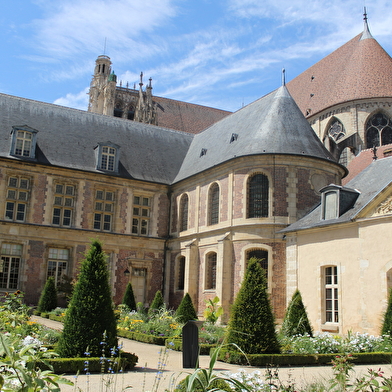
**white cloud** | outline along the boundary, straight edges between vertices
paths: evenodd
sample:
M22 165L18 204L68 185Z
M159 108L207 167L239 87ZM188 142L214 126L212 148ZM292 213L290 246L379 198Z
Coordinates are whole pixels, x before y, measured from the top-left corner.
M88 97L89 88L87 86L85 89L76 94L68 93L65 97L61 97L57 99L53 102L54 104L73 108L83 110L87 110L89 98Z
M126 51L137 48L140 34L153 31L156 27L165 23L176 14L171 0L162 0L158 1L152 0L113 0L109 1L97 0L65 0L56 2L46 0L39 3L45 10L44 17L34 21L33 25L36 30L34 40L44 52L58 58L67 58L84 52L97 53L103 50L105 39L112 49Z

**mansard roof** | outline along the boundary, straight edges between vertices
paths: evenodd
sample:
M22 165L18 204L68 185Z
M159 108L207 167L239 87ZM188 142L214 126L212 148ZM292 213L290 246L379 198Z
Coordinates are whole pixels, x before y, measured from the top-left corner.
M305 71L288 83L287 87L303 113L308 117L312 116L330 107L353 100L375 98L392 97L392 59L372 36L365 21L364 31Z
M237 157L264 154L285 154L307 156L331 161L335 160L320 141L292 98L286 87L282 86L278 89L219 121L201 133L195 136L175 181L179 181Z
M318 227L327 226L349 222L356 219L364 208L370 204L382 191L392 184L392 156L374 161L365 169L350 181L346 184L346 188L358 190L360 193L352 208L348 210L336 219L321 220L321 204L303 218L292 224L280 232L285 233Z
M145 124L68 108L11 96L0 93L0 157L6 157L12 159L18 159L10 155L11 133L13 126L25 126L37 130L37 142L36 153L34 162L38 163L94 172L99 172L96 168L95 148L98 144L109 140L112 144L120 146L119 153L119 173L106 174L165 184L170 184L176 175L185 156L193 136L185 133Z

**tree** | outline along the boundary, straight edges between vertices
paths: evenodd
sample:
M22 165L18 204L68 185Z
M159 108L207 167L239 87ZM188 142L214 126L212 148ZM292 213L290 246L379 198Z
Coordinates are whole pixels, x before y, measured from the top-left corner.
M381 335L391 335L392 337L392 288L389 293L389 296L387 308L385 314L384 312L383 323L381 333Z
M162 294L160 290L158 290L155 295L153 300L148 311L148 312L150 315L156 313L165 305Z
M101 356L103 348L108 356L110 349L117 346L116 327L116 321L109 283L109 274L106 260L106 256L102 249L102 245L98 240L94 240L81 265L80 273L73 292L65 318L63 332L60 338L58 348L58 353L63 357L83 357L88 350L91 356Z
M175 315L177 319L180 323L185 323L190 320L197 320L198 318L190 296L188 293L186 293L176 311Z
M137 309L134 295L132 285L129 281L128 283L124 295L122 303L128 307L130 311L136 311Z
M229 322L227 339L228 343L234 343L247 354L275 353L279 353L280 349L275 329L275 323L267 291L267 283L264 270L257 259L251 258L248 265L243 282L233 305Z
M50 277L51 278L48 278L46 282L38 303L37 310L40 312L49 312L56 308L57 306L57 291L54 278Z
M307 335L313 336L312 328L310 324L306 310L302 300L302 297L299 291L300 290L296 290L292 297L289 305L286 311L281 330L284 336L289 337L296 335Z

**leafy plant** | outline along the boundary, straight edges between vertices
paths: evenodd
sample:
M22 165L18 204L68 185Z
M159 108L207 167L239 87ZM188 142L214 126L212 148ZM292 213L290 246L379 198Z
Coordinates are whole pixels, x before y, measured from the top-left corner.
M220 301L218 296L216 296L211 300L212 299L205 300L206 304L206 308L204 311L203 315L205 319L209 322L213 324L215 324L219 318L223 313L223 308L222 306L218 306L219 302Z
M60 384L74 385L71 381L53 373L51 369L42 371L37 365L38 362L43 362L47 367L52 368L46 360L56 354L48 352L41 351L35 343L26 345L17 350L18 344L18 340L11 340L9 336L0 333L0 367L2 370L2 376L0 382L1 391L7 392L16 391L24 392L47 391L60 392Z
M246 354L271 353L279 353L280 349L275 329L275 323L267 291L267 283L265 273L257 259L251 258L248 265L243 282L235 300L231 313L228 328L227 343L236 343Z
M229 391L231 390L249 392L253 390L239 380L224 373L219 373L214 370L215 365L219 355L219 353L223 345L221 345L210 354L210 361L208 369L197 368L183 380L175 390L175 392L190 392L199 391L203 392L212 391Z
M53 277L49 277L46 282L38 303L37 310L40 312L49 312L56 308L57 306L57 291L54 279Z
M116 327L116 321L109 283L109 277L106 256L99 241L94 240L86 256L81 265L81 270L67 311L65 316L63 333L59 341L58 350L59 354L63 357L83 357L88 346L91 356L100 356L101 352L100 344L103 334L106 333L107 351L111 348L117 346Z
M289 305L286 311L281 330L284 336L306 335L313 336L312 328L309 321L305 307L303 303L301 294L300 294L299 290L296 290L293 295Z
M177 319L180 323L185 323L190 320L197 320L198 318L190 296L189 293L186 293L176 311L175 315Z

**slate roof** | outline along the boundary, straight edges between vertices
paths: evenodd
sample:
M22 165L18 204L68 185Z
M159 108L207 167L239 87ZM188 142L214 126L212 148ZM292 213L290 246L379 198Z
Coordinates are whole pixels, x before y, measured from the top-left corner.
M312 116L330 107L346 102L359 99L388 97L392 96L392 59L388 54L371 35L366 22L364 31L305 71L288 83L287 87L303 113L308 117Z
M321 203L316 208L303 218L292 224L286 228L280 231L282 233L296 231L318 227L328 226L348 222L357 218L358 215L379 193L392 184L392 156L374 161L364 170L346 184L346 188L357 189L360 193L353 207L336 219L325 220L321 220Z
M191 142L193 135L164 128L78 110L7 95L0 93L0 156L15 159L19 158L10 156L11 132L13 126L26 126L38 130L37 141L36 158L35 162L48 165L53 165L94 172L99 172L96 168L95 153L94 149L99 142L109 142L120 145L119 176L127 178L166 184L170 184L176 176Z
M194 134L199 133L208 127L225 117L231 114L231 112L214 108L204 106L171 99L157 96L153 96L153 100L157 107L158 125L163 127L181 131Z
M292 98L286 87L282 87L226 117L199 134L195 135L180 171L176 177L175 182L179 181L237 157L264 154L290 154L313 157L325 160L334 161L332 156L320 141ZM234 133L238 136L236 140L232 141Z

